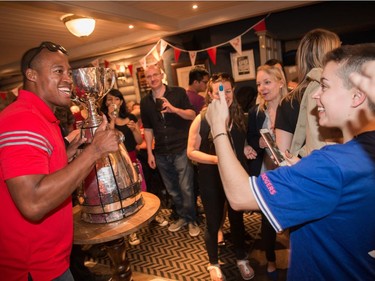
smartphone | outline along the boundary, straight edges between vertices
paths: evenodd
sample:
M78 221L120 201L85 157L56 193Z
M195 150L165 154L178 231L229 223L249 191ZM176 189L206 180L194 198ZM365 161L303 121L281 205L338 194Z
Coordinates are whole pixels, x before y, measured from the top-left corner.
M278 165L279 166L287 166L288 164L281 152L277 146L272 136L270 131L267 129L262 129L261 128L260 133L262 137L265 141L269 150L270 153L274 160Z

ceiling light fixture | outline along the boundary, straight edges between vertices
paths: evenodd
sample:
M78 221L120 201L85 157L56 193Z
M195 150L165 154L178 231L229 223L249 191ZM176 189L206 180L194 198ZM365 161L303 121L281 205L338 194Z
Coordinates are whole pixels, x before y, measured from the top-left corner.
M84 37L88 36L94 31L95 27L95 20L92 18L82 17L74 15L67 15L62 18L62 20L69 31L74 35L78 37Z

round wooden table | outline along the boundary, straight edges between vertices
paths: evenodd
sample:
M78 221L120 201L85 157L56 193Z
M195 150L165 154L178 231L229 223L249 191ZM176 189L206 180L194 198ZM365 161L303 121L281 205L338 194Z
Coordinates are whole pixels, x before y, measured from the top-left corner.
M108 255L112 262L112 276L111 280L118 281L131 281L131 274L130 265L126 257L126 250L124 237L140 229L145 226L154 219L160 208L160 201L158 197L150 193L142 192L142 195L145 202L144 206L136 213L119 221L105 224L95 224L86 222L81 219L81 212L79 204L73 208L74 224L74 244L85 245L104 243L103 247L107 250Z

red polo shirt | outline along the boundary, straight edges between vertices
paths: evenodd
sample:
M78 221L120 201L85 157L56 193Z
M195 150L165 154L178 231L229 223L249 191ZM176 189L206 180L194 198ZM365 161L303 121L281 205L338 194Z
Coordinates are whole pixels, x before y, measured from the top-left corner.
M6 108L0 113L0 212L1 216L0 225L0 280L27 280L27 275L29 271L34 280L52 280L60 275L69 268L69 259L73 235L72 206L70 197L60 206L54 210L41 221L35 223L24 218L15 206L6 186L6 180L20 176L36 174L51 174L67 165L67 159L66 152L58 121L49 107L37 96L30 92L21 90L17 100Z

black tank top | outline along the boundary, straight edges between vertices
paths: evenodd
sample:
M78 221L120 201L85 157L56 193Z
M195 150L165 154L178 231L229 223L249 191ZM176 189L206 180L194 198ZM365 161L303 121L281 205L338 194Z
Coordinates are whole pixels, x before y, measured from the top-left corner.
M234 149L237 158L241 163L245 170L248 171L246 160L244 153L244 148L246 136L245 132L241 131L234 123L228 135L230 139L231 144ZM201 137L201 142L199 150L205 153L212 155L216 155L215 147L213 142L213 138L211 132L210 127L205 117L206 110L201 112L201 118L200 131L199 133ZM201 165L207 165L206 163Z

